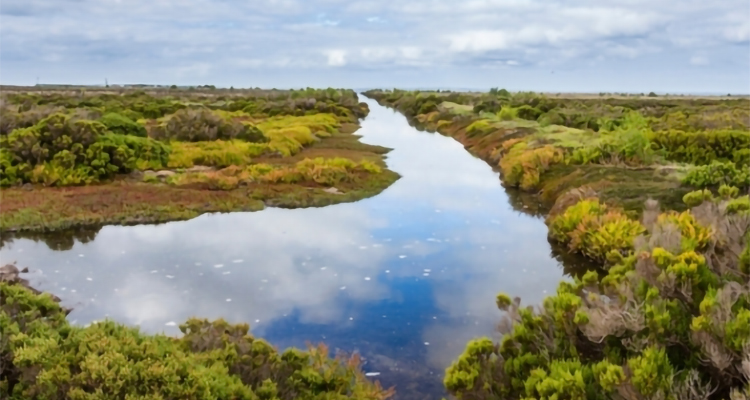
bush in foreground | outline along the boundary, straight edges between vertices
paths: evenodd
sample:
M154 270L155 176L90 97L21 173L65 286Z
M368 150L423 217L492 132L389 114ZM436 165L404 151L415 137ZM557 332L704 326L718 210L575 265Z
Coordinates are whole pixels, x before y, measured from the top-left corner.
M573 282L562 282L555 296L547 298L537 310L521 307L520 301L501 294L497 299L497 306L507 313L499 328L505 335L500 345L486 338L471 341L465 351L446 372L445 386L460 399L722 399L750 399L750 249L747 236L750 225L747 196L739 199L715 198L702 193L686 196L695 207L683 214L660 214L656 202L648 202L641 223L645 231L634 239L630 250L608 252L611 267L602 279L593 270ZM574 215L607 215L601 206L589 199L568 215L562 214L550 220L560 233L568 226L600 235L598 240L607 241L601 226L573 222ZM695 228L710 234L697 242ZM737 193L728 187L721 190L725 195Z
M93 324L85 328L67 324L65 310L48 294L37 294L18 284L0 282L0 397L12 399L128 399L132 398L213 400L220 399L264 399L273 400L312 399L363 399L380 400L389 398L393 392L368 381L359 370L357 357L329 359L325 346L312 347L307 351L292 349L279 353L266 342L248 335L248 325L231 325L221 320L213 322L193 318L179 327L185 336L179 339L161 335L149 335L111 321Z

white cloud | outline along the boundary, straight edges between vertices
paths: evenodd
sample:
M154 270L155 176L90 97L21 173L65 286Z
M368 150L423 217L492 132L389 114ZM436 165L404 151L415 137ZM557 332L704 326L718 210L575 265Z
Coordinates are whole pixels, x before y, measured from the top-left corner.
M727 39L733 42L750 42L750 20L747 20L743 23L735 26L729 27L724 30L724 34Z
M370 23L386 23L387 21L377 16L373 16L375 17L370 17L366 18L366 21Z
M340 67L346 65L346 51L342 50L331 50L326 53L327 57L327 62L329 66Z
M376 76L365 84L378 85L411 70L424 85L448 78L447 70L455 70L455 77L474 77L469 68L507 69L509 59L529 70L557 65L580 71L586 66L602 72L619 67L621 59L632 61L631 71L643 68L653 74L657 70L645 64L651 62L673 71L694 54L704 55L742 79L747 79L746 69L750 68L748 53L736 45L750 42L750 24L745 0L724 0L714 3L696 0L670 1L614 0L603 3L592 0L470 0L458 2L446 0L415 0L408 2L317 0L306 2L290 0L261 0L252 2L149 0L110 1L90 0L5 0L0 11L2 15L0 57L4 83L32 83L39 74L60 81L78 82L105 75L118 80L144 79L151 82L202 83L225 80L228 85L239 86L238 77L249 79L248 68L253 70L252 85L272 78L283 83L292 81L304 69L306 76L325 76L334 67L338 78L345 72L365 71ZM578 79L586 82L591 72L579 72ZM700 82L693 77L684 82Z

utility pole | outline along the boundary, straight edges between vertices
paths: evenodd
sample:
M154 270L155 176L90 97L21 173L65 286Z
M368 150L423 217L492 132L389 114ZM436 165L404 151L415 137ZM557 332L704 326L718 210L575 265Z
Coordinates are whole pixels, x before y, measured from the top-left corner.
M109 86L107 78L105 78L105 87L108 88L109 88Z

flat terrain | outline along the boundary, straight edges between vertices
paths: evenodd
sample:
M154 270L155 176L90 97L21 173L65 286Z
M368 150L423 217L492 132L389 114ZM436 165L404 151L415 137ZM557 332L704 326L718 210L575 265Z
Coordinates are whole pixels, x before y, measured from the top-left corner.
M339 90L268 91L260 90L226 91L156 90L147 92L134 90L21 90L17 88L2 94L0 137L1 202L0 228L7 231L45 231L103 224L129 224L188 219L206 212L254 211L268 205L280 207L320 206L356 200L377 194L398 179L398 175L387 169L383 160L389 149L360 143L355 133L368 110L353 91Z

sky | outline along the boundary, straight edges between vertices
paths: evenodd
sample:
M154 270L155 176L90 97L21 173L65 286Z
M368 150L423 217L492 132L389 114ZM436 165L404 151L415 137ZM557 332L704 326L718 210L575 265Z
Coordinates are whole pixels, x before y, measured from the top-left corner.
M461 0L3 0L0 6L0 84L32 85L38 83L101 84L134 83L277 88L319 87L384 88L454 88L528 90L558 92L600 92L605 91L679 93L750 93L750 0Z

